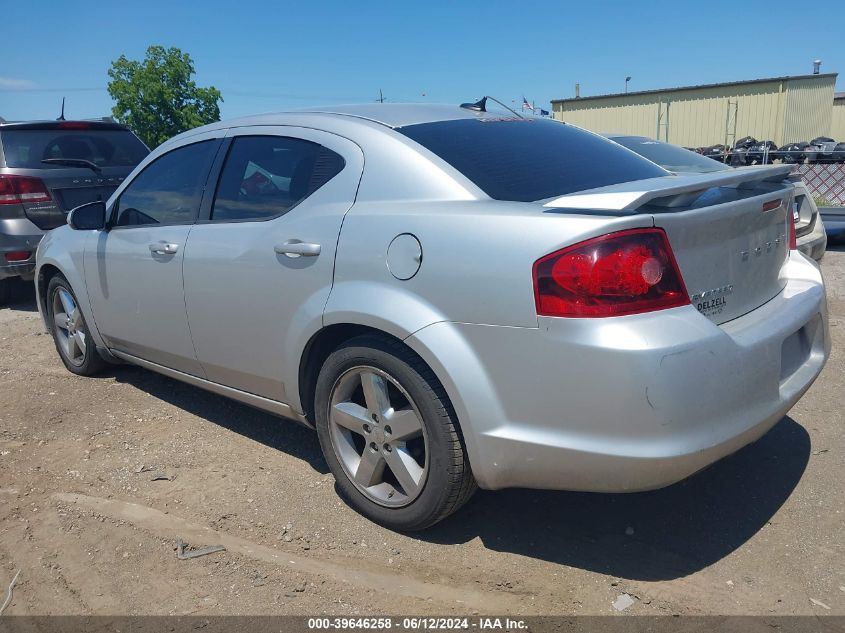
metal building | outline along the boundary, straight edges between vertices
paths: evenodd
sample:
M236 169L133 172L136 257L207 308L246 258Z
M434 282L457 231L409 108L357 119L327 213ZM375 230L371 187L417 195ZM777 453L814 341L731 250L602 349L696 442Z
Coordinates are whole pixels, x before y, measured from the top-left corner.
M845 141L845 93L836 93L834 96L832 116L831 129L829 136L839 141Z
M845 131L834 133L834 118L841 129L845 124L845 98L839 100L837 119L833 114L834 91L837 73L828 73L765 79L552 100L553 117L598 132L628 133L656 138L687 147L701 147L722 143L733 147L735 141L746 136L752 136L759 140L772 140L779 146L789 142L804 141L823 135L845 140Z

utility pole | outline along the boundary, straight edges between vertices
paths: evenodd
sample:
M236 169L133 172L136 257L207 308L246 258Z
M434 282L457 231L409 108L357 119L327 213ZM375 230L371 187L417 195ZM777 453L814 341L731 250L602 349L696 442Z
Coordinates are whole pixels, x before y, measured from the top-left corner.
M382 91L382 89L380 89L379 92L379 100L377 100L381 103L384 103L384 99Z

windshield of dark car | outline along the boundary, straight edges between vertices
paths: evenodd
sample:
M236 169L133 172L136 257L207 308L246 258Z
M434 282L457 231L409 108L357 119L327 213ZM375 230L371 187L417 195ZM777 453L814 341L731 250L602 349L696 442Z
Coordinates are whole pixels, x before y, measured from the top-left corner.
M713 172L730 169L730 167L707 157L677 146L644 137L634 136L610 136L611 140L630 149L667 170L674 172L693 172L700 173Z
M40 169L59 168L66 168L67 165L42 163L46 159L80 159L88 161L100 167L122 166L135 167L149 152L145 145L129 130L63 129L7 129L0 132L0 141L7 167Z
M397 130L434 153L460 172L493 199L512 201L534 201L619 183L667 175L666 171L600 136L560 122L540 119L509 117L464 119L418 124L401 127Z

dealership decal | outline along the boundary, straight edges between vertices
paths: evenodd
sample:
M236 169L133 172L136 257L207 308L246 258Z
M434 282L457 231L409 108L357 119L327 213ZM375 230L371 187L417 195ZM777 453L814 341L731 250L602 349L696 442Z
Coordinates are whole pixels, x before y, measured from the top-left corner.
M691 300L696 307L698 311L705 315L713 315L721 313L727 305L727 296L733 293L733 285L729 284L720 287L699 292L692 295Z

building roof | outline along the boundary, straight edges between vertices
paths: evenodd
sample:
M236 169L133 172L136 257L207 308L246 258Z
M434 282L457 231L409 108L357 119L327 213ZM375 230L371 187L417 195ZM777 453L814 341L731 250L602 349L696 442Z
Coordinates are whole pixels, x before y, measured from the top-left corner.
M656 89L651 90L635 91L588 96L559 99L552 100L551 103L564 103L577 102L594 99L598 99L618 97L625 97L673 92L685 90L694 90L761 83L807 79L836 78L839 73L823 73L821 74L816 74L776 77L739 81L705 84ZM845 93L837 93L840 95L845 95Z
M834 94L834 101L836 101L845 100L845 92L838 92Z

